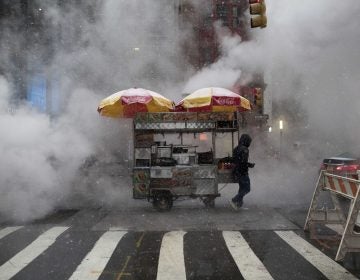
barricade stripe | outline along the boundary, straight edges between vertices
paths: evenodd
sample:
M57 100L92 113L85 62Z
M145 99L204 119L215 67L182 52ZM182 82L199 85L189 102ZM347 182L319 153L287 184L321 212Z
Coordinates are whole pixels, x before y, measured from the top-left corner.
M275 231L276 234L287 243L315 267L330 280L354 280L358 278L353 275L338 263L334 261L312 245L292 231Z
M349 182L353 196L355 197L357 193L358 188L357 184L353 182Z
M332 178L332 180L334 183L336 190L340 193L344 193L341 189L339 182L339 180L334 178Z
M273 278L263 264L258 258L252 250L246 241L243 237L240 232L228 231L224 231L223 234L224 239L227 246L244 279L251 280L272 280Z
M335 190L336 192L336 188L332 179L332 177L327 177L326 175L325 179L326 178L328 183L329 183L331 189Z
M58 236L68 229L68 227L53 227L41 235L34 241L29 245L0 267L0 280L6 280L11 278L30 263L37 257L41 254L55 242Z
M343 181L344 185L346 189L347 194L353 197L352 191L350 185L348 181Z
M342 193L346 194L350 194L347 192L347 190L342 179L336 179L338 182Z
M122 238L127 232L125 231L108 231L101 236L92 249L86 256L81 263L77 268L69 279L70 280L81 279L94 280L98 279L106 266L112 255L117 245Z

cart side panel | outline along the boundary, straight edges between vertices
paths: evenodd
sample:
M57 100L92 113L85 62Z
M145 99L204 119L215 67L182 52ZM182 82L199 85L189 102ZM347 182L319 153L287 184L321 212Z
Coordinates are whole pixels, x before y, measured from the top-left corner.
M133 169L133 198L136 199L142 199L147 198L149 190L150 182L150 169L148 168L143 168L137 167Z
M196 195L214 195L218 194L218 184L216 179L207 178L203 178L201 179L194 179L194 184L195 190L193 194Z
M194 195L214 195L218 194L217 172L217 166L213 165L205 165L201 166L198 166L194 167L194 178L193 182L194 188Z
M192 167L188 166L184 166L162 167L156 166L151 168L150 190L159 189L167 189L174 195L190 195L193 191L193 172Z
M233 169L229 169L227 170L219 170L218 173L218 183L237 183L237 182L234 175L233 174Z
M195 166L193 167L194 173L194 178L200 178L198 179L205 178L216 178L217 172L217 166L215 165L198 165L200 166Z

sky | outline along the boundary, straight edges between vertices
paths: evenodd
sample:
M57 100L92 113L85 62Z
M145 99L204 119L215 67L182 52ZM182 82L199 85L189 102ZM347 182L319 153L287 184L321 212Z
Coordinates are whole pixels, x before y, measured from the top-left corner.
M358 96L360 55L359 6L348 0L341 2L333 0L296 1L289 4L286 0L267 1L268 26L263 29L250 29L252 41L243 41L240 37L227 35L217 23L222 54L218 61L197 72L177 56L182 43L191 37L191 30L178 28L172 17L173 11L160 1L123 1L110 0L101 3L95 22L84 16L84 9L72 8L65 13L48 1L36 1L48 20L50 34L57 26L59 42L55 49L54 59L46 67L46 71L57 76L64 106L60 117L53 119L21 103L15 110L9 110L14 86L7 72L0 79L0 129L3 133L0 142L0 214L11 220L25 221L41 217L59 208L89 205L112 207L118 204L135 205L131 198L131 182L114 171L117 163L123 167L121 174L125 174L129 165L128 160L131 149L131 124L127 120L99 118L96 108L100 100L118 90L134 86L149 88L178 101L182 93L209 86L229 87L246 71L263 71L267 86L265 93L270 97L276 110L272 115L273 132L264 137L249 129L254 140L249 153L256 166L251 172L252 190L247 199L250 204L260 203L275 206L282 203L305 204L309 202L322 158L348 152L359 155L359 101ZM8 46L23 40L22 34L9 31L4 38L10 38L11 42L1 44L0 60L11 70L12 64ZM280 134L276 124L280 117L284 120L285 126L280 145ZM231 196L236 190L236 184L224 190L224 196ZM36 52L28 51L28 55L36 58ZM160 84L157 78L160 75L164 77ZM278 154L281 148L280 160Z

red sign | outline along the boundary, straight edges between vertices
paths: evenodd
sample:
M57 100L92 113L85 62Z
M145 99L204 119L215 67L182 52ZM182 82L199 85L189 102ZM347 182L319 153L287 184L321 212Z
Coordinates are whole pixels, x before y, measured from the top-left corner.
M213 100L212 105L219 106L239 106L241 101L240 100L240 96L239 98L235 97L219 96L213 96L212 99Z
M122 104L131 104L136 103L145 104L149 103L152 99L152 97L150 96L121 96Z

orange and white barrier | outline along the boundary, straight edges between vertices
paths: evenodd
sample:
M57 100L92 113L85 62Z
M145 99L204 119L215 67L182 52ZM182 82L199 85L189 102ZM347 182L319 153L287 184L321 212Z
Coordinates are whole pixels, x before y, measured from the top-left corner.
M324 179L325 189L335 192L348 197L352 199L356 197L358 189L359 188L357 184L359 182L356 180L352 180L348 178L334 175L328 174L325 173Z
M341 240L335 259L337 261L342 260L348 252L360 252L360 234L353 231L355 226L360 208L360 197L359 193L360 187L360 180L356 180L351 178L339 176L322 171L318 179L307 216L305 223L304 230L308 231L313 226L317 224L329 225L334 224L341 224L343 229ZM327 191L330 195L335 208L333 209L318 208L319 198L321 191ZM338 198L341 196L350 200L350 207L347 217L345 216Z

